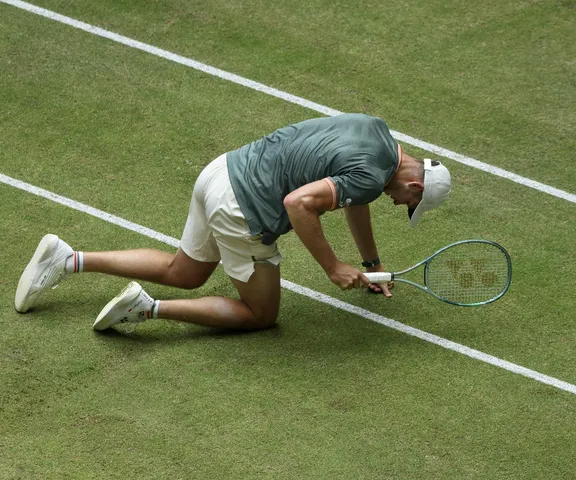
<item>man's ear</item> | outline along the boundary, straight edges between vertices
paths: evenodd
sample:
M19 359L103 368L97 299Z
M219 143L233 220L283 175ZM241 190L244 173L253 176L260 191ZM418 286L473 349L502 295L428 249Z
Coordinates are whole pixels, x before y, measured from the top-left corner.
M414 191L415 190L420 191L420 192L424 190L424 183L420 181L412 181L408 183L408 185L409 189Z

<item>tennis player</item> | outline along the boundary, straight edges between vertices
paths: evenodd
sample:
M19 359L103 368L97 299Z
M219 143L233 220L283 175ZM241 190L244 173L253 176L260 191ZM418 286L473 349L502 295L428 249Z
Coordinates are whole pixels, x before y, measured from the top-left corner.
M343 290L366 287L386 297L391 297L390 284L371 284L360 269L339 260L323 234L320 216L328 211L344 208L348 224L359 251L363 267L370 272L383 271L371 226L369 204L385 192L396 205L407 205L412 227L416 225L425 211L438 207L449 195L451 183L450 174L443 164L429 160L419 161L404 153L382 119L362 114L345 114L334 117L313 119L284 127L254 142L216 158L201 173L196 181L179 249L174 253L150 249L101 252L78 252L55 235L49 234L43 238L20 279L15 296L15 309L23 313L33 307L42 293L74 272L97 272L187 289L197 289L207 281L220 262L238 291L239 299L217 296L171 300L154 299L134 280L100 312L92 328L103 330L120 323L160 318L178 320L211 327L238 329L258 329L272 326L277 319L280 302L280 263L282 258L276 240L293 229L332 282Z

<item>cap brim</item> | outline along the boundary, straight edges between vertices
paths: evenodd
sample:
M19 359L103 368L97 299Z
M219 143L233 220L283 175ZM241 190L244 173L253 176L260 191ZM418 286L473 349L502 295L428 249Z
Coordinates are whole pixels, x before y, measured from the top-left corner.
M408 213L410 220L412 228L416 228L424 212L425 212L431 208L429 206L428 209L424 201L421 201L415 209L410 209L409 208Z

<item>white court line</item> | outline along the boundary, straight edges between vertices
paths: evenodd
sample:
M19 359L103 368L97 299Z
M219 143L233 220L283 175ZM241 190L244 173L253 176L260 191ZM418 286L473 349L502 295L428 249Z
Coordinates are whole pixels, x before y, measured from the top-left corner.
M457 343L412 327L353 305L344 302L286 280L282 279L281 284L283 288L344 311L357 315L395 330L494 366L532 379L542 383L576 395L576 385L552 377ZM175 247L179 246L179 241L176 239L129 221L59 195L0 173L0 182L44 198L103 220Z
M329 116L334 116L344 113L339 111L273 88L251 80L216 68L170 52L71 18L19 0L0 0L1 2L99 36L174 62L184 65L209 74L304 107ZM396 131L392 130L392 134L398 141L406 143L435 154L512 181L517 183L571 202L576 204L576 195L519 175L435 145Z

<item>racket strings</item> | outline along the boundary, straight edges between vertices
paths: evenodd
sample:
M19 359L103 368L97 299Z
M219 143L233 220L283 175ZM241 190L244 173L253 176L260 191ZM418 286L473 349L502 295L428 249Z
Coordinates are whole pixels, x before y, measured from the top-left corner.
M435 294L450 302L461 304L479 304L488 302L498 296L506 290L510 281L509 262L504 252L494 245L480 243L458 244L442 252L430 261L427 267L427 285Z

